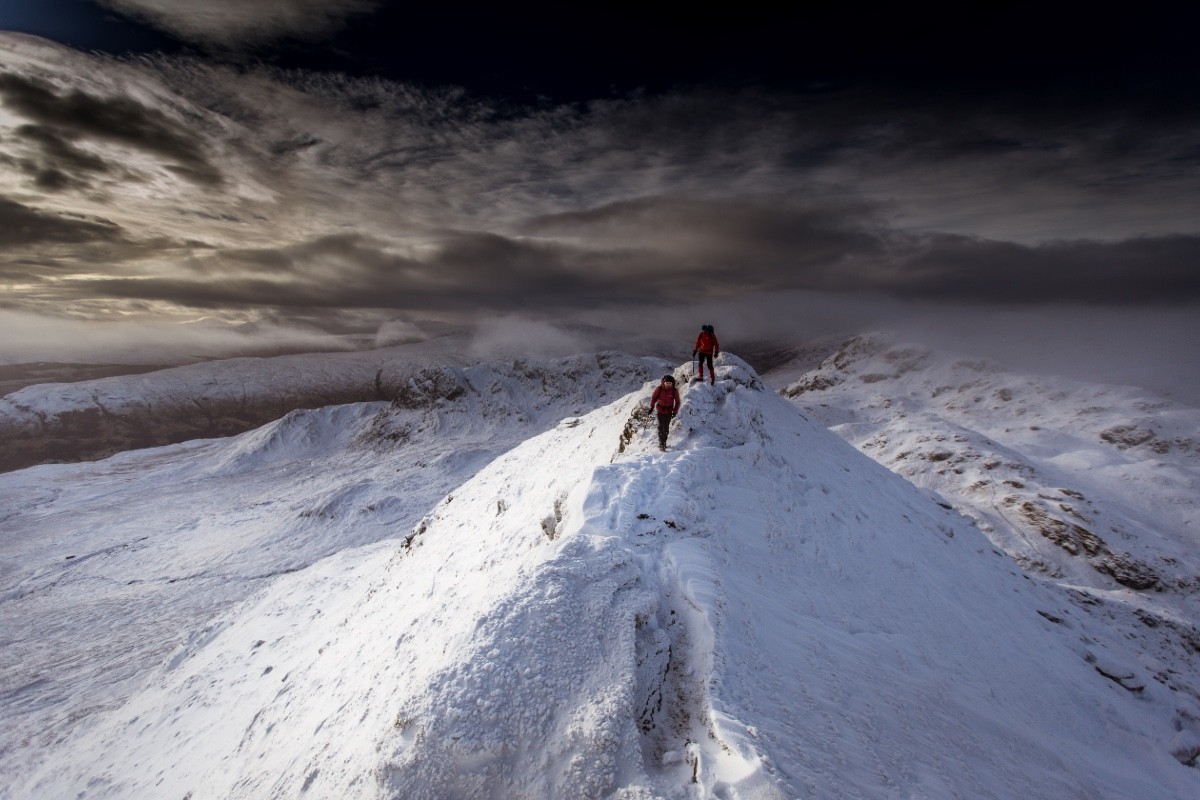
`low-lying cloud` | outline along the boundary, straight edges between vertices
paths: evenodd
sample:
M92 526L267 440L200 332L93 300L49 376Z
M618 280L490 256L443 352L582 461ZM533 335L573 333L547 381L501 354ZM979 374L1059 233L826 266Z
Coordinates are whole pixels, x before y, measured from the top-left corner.
M0 341L5 342L0 354L0 364L73 361L82 363L171 365L207 359L252 354L272 354L278 352L349 350L355 346L343 338L302 325L280 324L265 320L256 324L232 325L220 320L199 320L189 323L170 322L163 318L155 319L137 318L104 322L28 312L0 307Z
M506 315L502 317L484 319L475 326L466 349L470 356L482 360L509 358L556 357L596 351L603 349L583 336L540 320L514 315Z

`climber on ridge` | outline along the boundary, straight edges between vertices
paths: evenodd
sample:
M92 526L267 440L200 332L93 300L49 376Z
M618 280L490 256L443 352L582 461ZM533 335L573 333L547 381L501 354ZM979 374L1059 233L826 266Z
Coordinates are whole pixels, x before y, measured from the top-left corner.
M714 357L720 355L720 347L712 325L703 325L701 331L697 337L693 352L693 358L699 358L698 376L695 380L704 381L704 368L706 360L708 365L710 374L710 384L715 383L715 369L713 363Z
M672 375L665 375L652 394L651 403L651 410L657 413L659 441L659 449L665 451L670 422L678 412L681 404L681 400Z

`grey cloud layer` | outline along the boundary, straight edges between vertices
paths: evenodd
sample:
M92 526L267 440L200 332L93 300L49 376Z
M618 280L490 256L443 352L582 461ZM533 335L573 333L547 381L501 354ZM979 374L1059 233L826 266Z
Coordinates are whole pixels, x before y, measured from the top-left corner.
M357 235L337 235L282 249L245 250L222 253L194 264L194 278L75 280L70 290L85 296L103 295L116 299L160 300L200 308L259 306L286 309L292 313L315 309L384 308L413 311L540 310L550 303L559 308L596 306L638 299L642 292L634 285L622 285L623 275L587 269L599 260L595 254L562 246L524 242L486 233L462 232L445 235L434 251L420 260L389 251L386 244Z
M286 248L221 252L195 264L191 278L75 281L74 291L125 299L157 300L204 308L263 306L293 309L386 308L410 312L491 310L556 312L612 306L704 301L751 291L811 290L892 294L908 298L1025 305L1070 302L1128 305L1200 301L1200 237L1159 237L1107 244L1086 241L1030 246L944 235L920 237L848 226L837 210L785 209L769 206L682 202L668 198L540 220L530 228L573 233L586 244L472 232L445 232L436 247L417 258L391 251L387 243L355 235L333 236ZM613 240L637 243L626 247L612 246Z
M103 5L139 18L185 39L221 45L263 41L289 36L299 38L317 38L336 30L348 17L374 9L380 5L381 0L273 0L269 2L237 0L207 0L197 3L181 3L174 0L99 0Z

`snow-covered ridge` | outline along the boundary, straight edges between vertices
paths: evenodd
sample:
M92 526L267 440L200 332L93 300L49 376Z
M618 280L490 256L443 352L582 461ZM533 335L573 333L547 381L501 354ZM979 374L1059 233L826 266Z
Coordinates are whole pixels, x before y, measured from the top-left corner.
M1120 682L1130 665L1078 633L1089 622L1066 595L1024 578L968 521L863 456L767 390L745 364L725 353L716 386L689 385L666 453L657 452L643 412L651 384L527 440L460 484L389 541L338 554L273 578L244 602L193 626L194 633L126 700L82 724L41 763L21 770L8 790L12 797L88 796L671 798L791 797L1186 798L1200 789L1198 774L1179 763L1200 743L1200 702L1150 680L1137 691ZM230 466L200 447L176 450L204 475ZM329 489L340 480L331 459L308 468ZM234 537L252 527L236 509L220 517ZM270 433L239 440L248 452L269 452ZM243 485L267 466L250 460L238 464ZM379 429L394 432L412 421L397 418ZM385 469L373 476L384 491Z

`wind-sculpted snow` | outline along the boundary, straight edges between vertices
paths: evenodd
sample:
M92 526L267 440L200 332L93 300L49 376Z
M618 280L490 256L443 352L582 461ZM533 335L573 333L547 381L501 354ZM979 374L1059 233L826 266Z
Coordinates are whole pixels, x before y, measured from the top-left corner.
M23 769L9 790L12 797L87 797L824 798L1188 798L1200 784L1175 751L1199 744L1200 703L1152 682L1135 694L1110 676L1127 668L1087 648L1072 631L1078 612L1026 578L969 523L800 415L734 356L722 355L716 385L689 385L665 454L641 421L652 383L592 412L573 415L496 459L387 541L337 554L263 584L253 598L193 627L193 634L127 700L80 725L37 767ZM393 408L374 432L416 442L418 409ZM312 465L308 476L332 484L326 465ZM463 386L455 372L428 379ZM243 532L235 514L224 518L234 536ZM271 450L266 435L248 450Z

